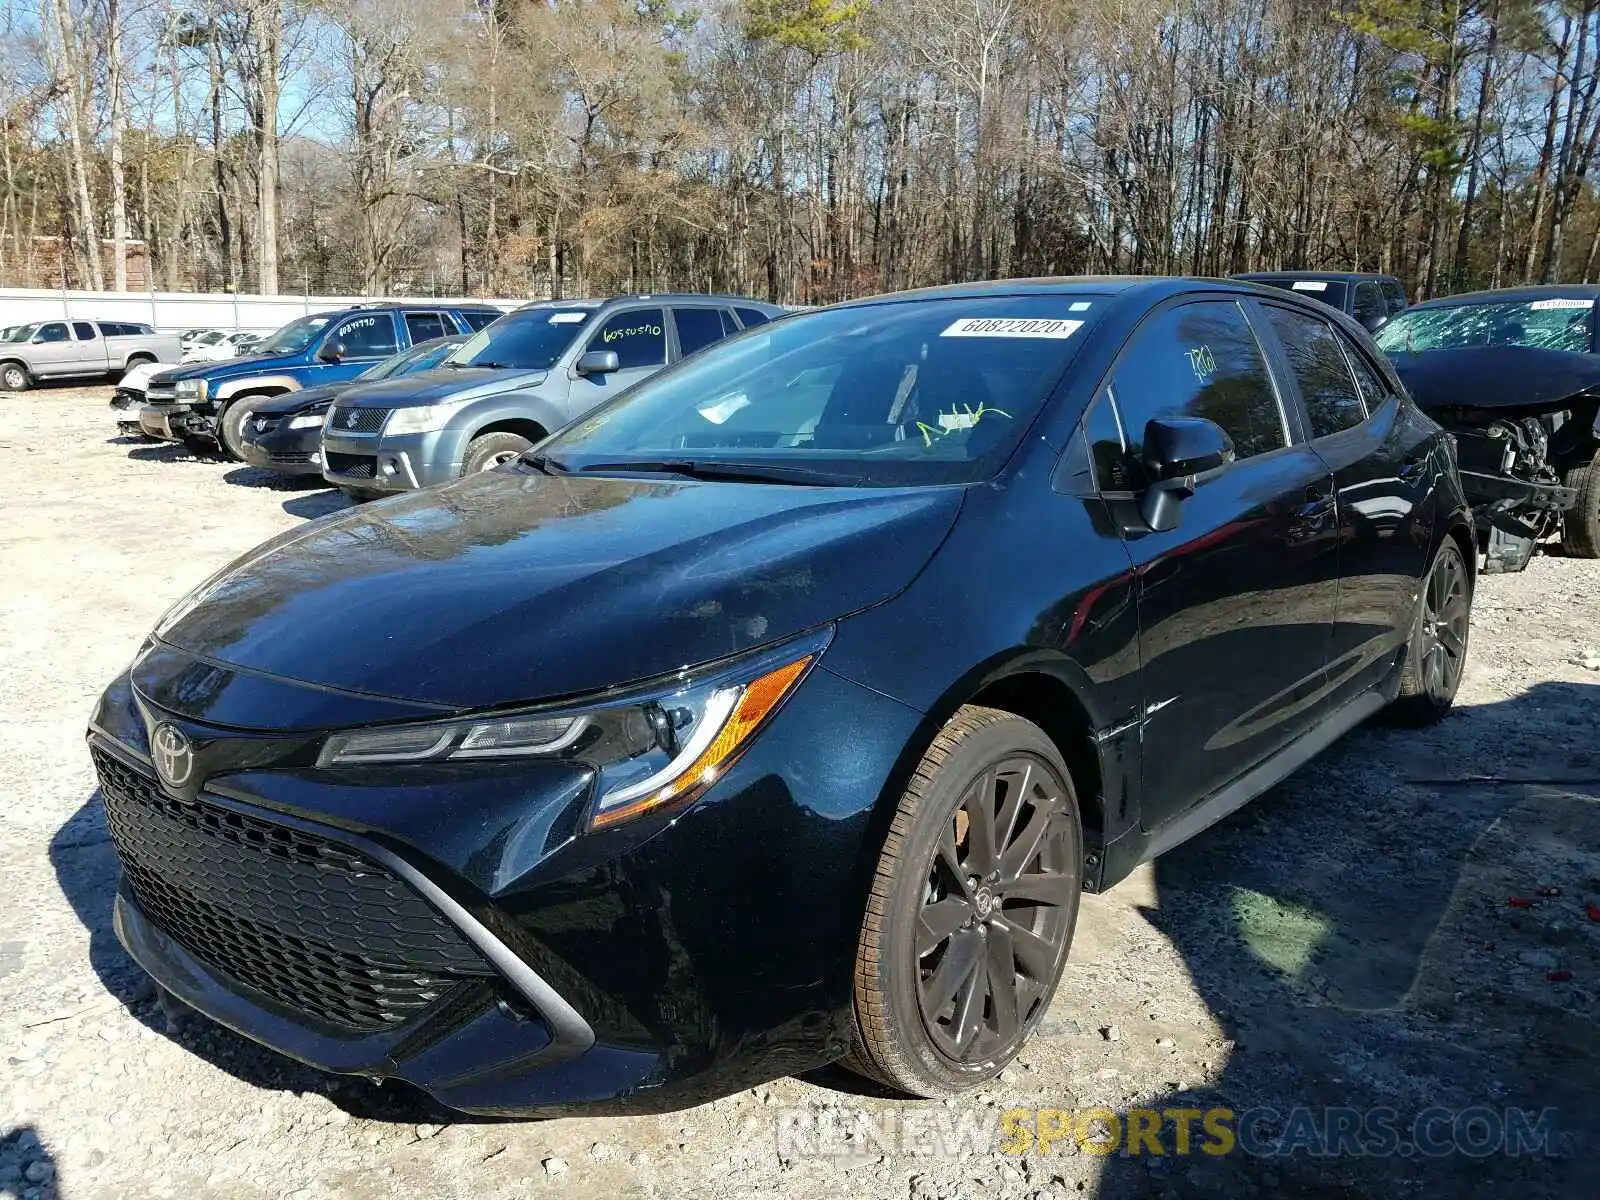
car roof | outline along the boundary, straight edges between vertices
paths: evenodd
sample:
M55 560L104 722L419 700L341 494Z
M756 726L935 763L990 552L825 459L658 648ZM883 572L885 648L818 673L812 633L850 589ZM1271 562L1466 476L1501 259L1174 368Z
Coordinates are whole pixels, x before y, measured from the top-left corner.
M1551 285L1533 285L1480 291L1435 298L1414 307L1420 308L1447 307L1471 304L1508 303L1544 299L1600 299L1600 284L1555 284Z
M1349 282L1372 281L1398 281L1394 275L1372 272L1319 271L1309 270L1279 270L1271 271L1235 273L1230 278L1243 281L1290 280L1312 280Z
M596 308L624 302L659 302L670 303L705 302L782 311L780 306L749 297L727 294L661 292L657 293L619 294L611 296L533 300L519 306L516 312L550 307L573 308Z

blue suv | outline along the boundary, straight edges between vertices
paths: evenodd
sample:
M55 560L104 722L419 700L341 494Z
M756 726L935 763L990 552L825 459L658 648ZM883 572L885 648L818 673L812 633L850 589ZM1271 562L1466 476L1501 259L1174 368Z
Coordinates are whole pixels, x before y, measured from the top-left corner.
M250 357L182 366L155 374L148 383L139 426L148 435L166 440L214 442L229 458L243 459L243 420L252 404L243 402L352 379L377 362L421 342L448 335L473 333L505 315L492 306L408 304L361 306L300 317L263 340Z

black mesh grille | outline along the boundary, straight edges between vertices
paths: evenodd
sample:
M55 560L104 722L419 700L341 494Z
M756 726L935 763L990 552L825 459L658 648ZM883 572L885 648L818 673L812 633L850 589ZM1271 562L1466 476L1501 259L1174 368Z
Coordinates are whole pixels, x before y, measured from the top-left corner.
M372 479L375 473L375 458L371 456L352 455L326 451L326 468L331 473L355 479Z
M282 416L256 413L250 416L248 424L248 431L257 436L263 435L276 429L283 420Z
M97 748L94 755L110 830L130 889L146 916L179 944L216 971L328 1024L363 1031L391 1028L412 1019L466 979L491 974L490 968L458 931L403 882L363 856L322 838L206 803L178 802L160 791L153 779Z
M269 455L270 461L287 465L309 464L314 461L313 454L309 452L274 452Z
M346 433L369 434L379 432L391 411L387 408L353 407L351 408L336 408L328 427L332 431Z

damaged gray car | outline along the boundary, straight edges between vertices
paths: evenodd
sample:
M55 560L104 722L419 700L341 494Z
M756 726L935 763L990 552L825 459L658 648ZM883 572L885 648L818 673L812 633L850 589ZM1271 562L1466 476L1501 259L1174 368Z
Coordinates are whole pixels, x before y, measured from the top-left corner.
M1541 543L1572 557L1600 558L1600 424L1600 343L1596 336L1596 307L1600 286L1550 286L1468 294L1424 303L1396 316L1375 337L1418 405L1455 436L1463 486L1474 511L1485 572L1522 571Z

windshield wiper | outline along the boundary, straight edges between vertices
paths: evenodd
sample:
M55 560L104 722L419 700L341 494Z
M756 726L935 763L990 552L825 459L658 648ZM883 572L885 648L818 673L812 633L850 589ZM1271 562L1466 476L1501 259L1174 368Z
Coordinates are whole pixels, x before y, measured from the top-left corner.
M528 465L548 475L563 475L572 473L572 469L564 463L548 455L540 453L525 453L518 458L518 463Z
M620 472L667 473L700 480L787 483L838 486L841 481L825 473L804 468L767 464L711 460L670 459L654 460L640 459L585 464L578 469L582 473Z

